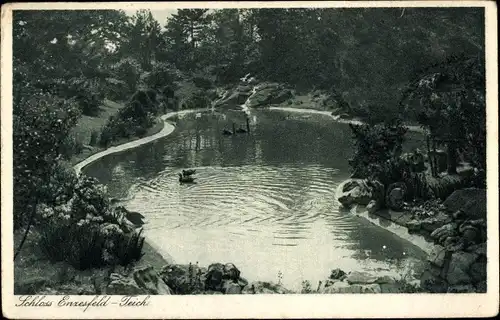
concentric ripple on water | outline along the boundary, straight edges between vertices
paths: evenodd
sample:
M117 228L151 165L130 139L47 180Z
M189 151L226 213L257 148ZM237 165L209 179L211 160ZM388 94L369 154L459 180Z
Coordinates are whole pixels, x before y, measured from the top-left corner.
M390 273L400 272L394 260L421 258L422 252L415 247L390 233L340 209L334 193L337 185L349 176L347 161L351 151L349 127L317 117L304 119L297 115L289 117L279 112L254 112L251 133L222 138L220 132L224 127L231 128L231 121L244 125L239 115L231 115L225 119L217 115L204 115L200 120L188 117L178 121L176 131L161 141L118 155L108 157L88 168L87 172L99 178L114 196L127 199L124 203L129 210L141 212L146 218L145 233L149 242L161 252L171 255L177 263L199 262L202 266L214 262L234 262L246 278L277 282L281 272L283 284L297 289L303 280L309 280L313 286L320 280L327 278L331 269L384 271ZM178 184L178 172L187 167L196 169L196 184Z

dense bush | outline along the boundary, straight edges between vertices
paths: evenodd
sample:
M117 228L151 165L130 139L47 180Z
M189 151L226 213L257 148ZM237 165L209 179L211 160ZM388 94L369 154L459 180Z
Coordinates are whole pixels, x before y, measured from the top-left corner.
M116 115L110 117L100 133L99 145L103 147L107 147L114 141L121 138L128 138L132 136L142 136L146 134L148 129L152 127L155 123L157 114L160 112L160 104L156 91L151 89L147 90L140 90L135 93L125 107L120 110Z
M14 204L14 216L15 228L26 222L26 213L33 211L29 208L41 197L39 192L54 175L58 168L58 161L63 157L61 153L72 128L76 123L80 115L80 110L74 100L61 99L35 89L31 86L23 87L14 85L13 126Z
M98 184L95 179L83 176L82 175L74 186L72 199L63 204L42 204L37 208L40 219L39 224L41 235L40 245L48 257L55 261L66 261L78 269L86 269L106 265L120 264L125 265L141 258L144 238L126 223L122 214L109 206L109 199L104 186Z
M184 102L185 104L185 108L193 109L202 108L206 108L210 106L210 99L207 92L203 90L200 90L195 92Z
M113 78L119 81L123 81L126 85L126 92L121 93L125 96L128 96L136 90L139 83L142 72L142 68L140 63L136 60L132 58L124 58L115 64L111 66L111 71Z
M392 124L379 124L374 126L366 125L350 125L354 138L355 149L353 157L349 161L353 173L353 177L369 178L381 181L386 186L392 182L401 181L406 167L406 162L400 158L402 150L402 146L407 129L399 121Z
M153 66L152 71L148 72L142 74L140 78L140 83L142 87L149 88L154 90L160 92L165 86L174 84L174 82L180 79L180 72L171 64L161 62L163 63L157 63Z

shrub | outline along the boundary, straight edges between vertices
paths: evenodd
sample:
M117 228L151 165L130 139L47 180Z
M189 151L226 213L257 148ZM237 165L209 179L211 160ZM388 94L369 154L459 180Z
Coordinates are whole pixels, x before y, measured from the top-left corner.
M41 235L40 244L43 250L50 259L56 261L66 261L78 269L85 269L116 264L126 265L141 258L144 239L141 234L125 226L124 217L110 207L105 188L97 183L95 179L83 176L79 178L74 188L74 194L72 199L63 205L39 205L38 210L40 218L40 225Z
M83 144L80 140L77 139L75 135L72 134L65 137L61 146L59 152L65 160L69 160L73 155L77 155L81 153L84 149Z
M61 99L42 92L31 86L20 86L14 85L13 110L13 150L14 202L14 225L16 229L27 221L26 213L30 211L37 199L43 199L39 194L40 189L46 185L57 169L58 162L61 157L61 152L64 148L65 140L70 134L81 113L77 105L73 99Z
M213 84L211 80L207 78L203 77L194 77L192 80L196 87L206 90L213 88Z
M350 124L354 139L355 146L354 155L349 161L352 170L355 177L369 178L381 181L386 186L393 182L401 181L405 170L405 163L400 157L404 140L404 136L408 130L399 122L391 124L380 124L372 126L364 124L362 125L356 125Z
M90 146L94 146L97 145L98 136L99 136L98 132L94 130L91 133L89 144Z
M140 76L142 72L142 68L139 62L134 59L130 58L126 58L121 60L117 63L111 66L111 69L114 76L113 78L122 81L126 84L127 94L128 95L135 91L138 85L140 80Z

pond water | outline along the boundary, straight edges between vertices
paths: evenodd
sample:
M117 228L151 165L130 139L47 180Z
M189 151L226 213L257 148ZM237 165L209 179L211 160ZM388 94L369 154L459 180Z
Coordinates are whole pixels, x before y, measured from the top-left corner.
M242 112L205 113L197 117L191 114L175 120L177 127L172 134L153 143L99 160L85 169L86 173L97 178L106 185L111 196L127 199L123 203L129 210L141 212L147 220L144 230L148 241L161 253L172 256L176 263L198 263L203 266L216 262L233 262L241 271L243 277L252 280L281 282L289 288L299 289L303 280L308 280L314 288L318 281L326 279L333 268L340 268L346 271L374 271L380 274L397 274L406 262L423 260L424 254L419 248L387 231L341 209L334 195L337 185L349 177L348 159L352 152L351 132L347 124L337 123L322 115L289 114L283 111L252 111L250 118L250 134L243 133L232 136L222 136L221 131L225 128L232 130L231 123L236 121L238 127L247 128ZM178 184L178 173L185 168L196 168L196 184ZM407 149L418 143L409 141Z

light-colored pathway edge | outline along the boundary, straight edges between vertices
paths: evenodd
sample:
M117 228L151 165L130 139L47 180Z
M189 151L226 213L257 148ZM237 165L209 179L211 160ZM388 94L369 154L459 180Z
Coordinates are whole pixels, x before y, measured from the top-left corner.
M81 175L80 174L83 168L96 161L108 155L116 153L125 151L136 147L141 146L159 139L167 136L171 134L174 130L175 126L165 121L175 116L184 115L190 113L197 112L206 111L206 109L190 109L170 113L163 115L159 118L163 121L163 129L156 134L132 141L116 146L111 147L107 149L92 155L80 162L73 166L74 169L77 175Z
M357 125L364 123L360 120L352 119L341 119L337 116L333 116L331 111L319 110L302 108L282 107L269 107L269 110L277 110L289 112L304 113L315 114L319 114L327 116L340 123L349 123ZM425 132L421 127L412 125L405 125L409 131L416 132L424 133Z

